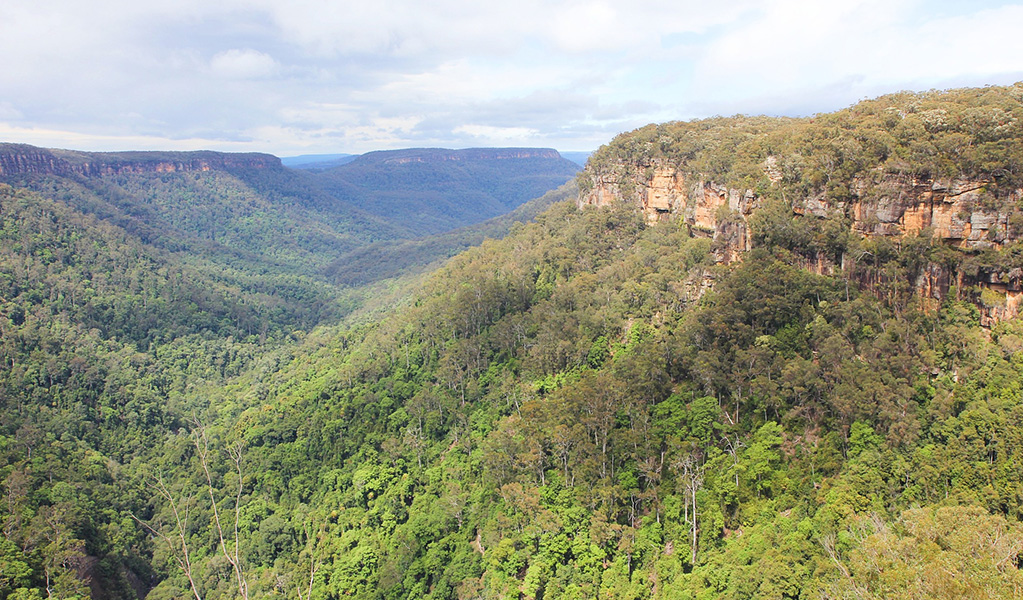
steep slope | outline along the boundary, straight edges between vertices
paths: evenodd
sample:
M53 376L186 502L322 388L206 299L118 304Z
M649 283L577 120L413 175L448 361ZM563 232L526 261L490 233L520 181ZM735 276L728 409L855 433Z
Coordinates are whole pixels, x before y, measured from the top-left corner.
M27 148L8 144L0 148L1 179L17 187L26 187L108 221L168 250L202 254L225 265L249 262L254 269L271 269L313 275L334 256L379 239L407 238L411 232L349 206L323 192L303 173L283 168L278 158L267 155L239 155L208 152L186 153L85 153Z
M450 232L419 239L382 242L377 242L342 255L325 270L330 280L345 285L358 285L395 277L401 274L416 273L431 270L441 262L469 248L480 244L487 239L498 239L507 235L514 225L531 220L554 203L576 197L578 191L573 183L567 183L559 188L519 206L507 214Z
M639 598L882 597L884 593L949 598L973 588L996 597L1011 593L1020 580L1020 430L1014 418L1023 409L1020 322L1003 323L984 336L972 305L948 301L932 314L881 301L836 276L814 274L783 246L765 242L729 268L715 263L711 242L669 225L651 226L629 206L586 211L561 203L505 238L461 255L433 278L413 304L373 327L317 334L277 373L239 379L235 394L260 389L258 402L235 420L216 421L218 452L244 447L241 544L245 551L244 578L253 594L268 594L277 577L301 584L301 594L330 598L583 597ZM233 508L233 463L219 453L215 494ZM163 465L181 482L203 471L194 453L191 465ZM200 587L206 597L231 597L229 580L217 578L220 588ZM188 582L169 577L158 591L184 595ZM766 223L754 231L765 240L785 230L785 223ZM893 250L893 261L909 262L917 249ZM206 533L189 540L214 555ZM194 567L208 579L216 571L212 561ZM203 487L185 483L180 497L201 493ZM926 570L937 559L954 575Z
M324 172L320 176L329 190L347 202L377 216L404 215L403 221L419 235L436 234L452 229L448 223L473 224L504 214L527 201L538 197L570 180L579 169L578 165L562 158L555 150L514 148L455 150L426 149L374 152L362 155L349 163Z
M97 176L130 173L163 173L220 170L240 168L270 169L281 166L280 159L270 155L254 153L242 154L229 154L207 151L185 152L124 152L90 153L67 150L39 148L24 144L0 143L0 175L6 178L27 174L65 176L70 175Z
M56 597L75 597L91 588L94 598L134 598L132 581L140 585L154 575L150 566L133 558L145 540L127 516L138 510L134 492L119 478L162 447L173 432L186 425L189 412L207 407L206 389L250 367L255 357L304 324L308 327L337 312L335 294L300 277L224 270L195 255L187 259L142 241L124 229L38 194L0 184L0 456L0 476L6 501L2 519L0 597L37 597L27 590L49 588Z
M717 240L720 260L733 261L753 246L751 220L782 217L777 210L804 217L794 220L787 245L823 270L868 271L876 256L871 245L902 244L921 237L927 240L924 260L909 281L923 297L938 301L950 293L974 299L982 309L986 325L1018 314L1023 291L1023 264L1016 260L1023 231L1023 83L1010 87L892 95L860 103L850 109L806 119L739 117L651 126L620 136L594 155L581 179L581 204L598 206L621 202L639 206L650 222L678 219L695 232ZM828 222L828 239L810 239L805 234L819 225L803 221ZM866 239L869 247L848 243Z
M1019 584L1020 516L1017 437L1023 379L1019 321L1003 322L984 335L976 307L949 294L923 312L912 288L927 260L950 250L950 260L1014 259L1014 240L982 252L932 236L862 235L845 216L814 219L771 197L770 176L749 196L755 207L740 220L715 207L713 226L703 231L682 211L661 225L622 201L592 211L560 205L503 239L467 253L435 277L414 305L369 331L322 337L270 382L269 402L245 413L232 434L246 443L255 474L252 497L267 499L267 514L285 522L297 507L316 506L305 522L321 533L295 537L291 574L305 573L303 594L373 598L474 597L755 598L927 596L955 599L966 592L1010 597ZM690 164L719 164L715 144L722 132L756 140L735 123L687 138L710 149L692 153ZM284 567L267 555L250 562L252 582ZM722 143L736 165L748 160L763 177L765 162ZM855 271L840 271L841 254L871 254ZM1015 145L1006 143L996 161L1013 177ZM727 261L733 239L748 240L741 261ZM615 144L643 151L646 137L623 136ZM824 177L821 184L831 195L854 186ZM967 106L993 90L956 92ZM726 220L747 233L729 238ZM1012 180L995 198L1013 198ZM631 164L605 148L611 164ZM978 176L967 161L962 173ZM782 134L770 143L794 142Z
M1013 597L1023 585L1020 556L1023 548L1023 322L1008 318L982 329L980 309L951 293L922 304L914 288L922 269L946 252L957 270L988 257L1010 262L1019 256L1011 239L981 251L930 236L860 235L845 213L819 218L793 211L795 186L774 190L766 160L830 117L823 115L784 135L785 122L751 119L674 124L692 150L679 170L693 182L689 169L751 201L749 214L716 209L713 228L702 229L681 210L655 221L636 203L615 201L596 208L568 200L457 257L431 276L414 298L377 322L292 333L297 342L246 363L244 350L190 357L187 340L147 358L101 340L116 354L86 361L118 372L118 378L79 377L102 415L152 419L153 452L134 442L85 445L73 410L44 404L63 393L55 343L13 347L18 371L2 391L21 419L3 423L3 564L12 566L0 594L27 596L51 579L58 594L70 596L105 573L106 594L148 598L684 598ZM648 128L598 151L591 168L633 168L629 152L655 153ZM1007 172L994 178L999 203L1016 189L1012 141L983 151ZM804 165L803 199L823 188L828 205L853 184ZM169 397L168 411L121 409L110 398L137 393L152 406ZM844 147L867 131L853 124L834 131ZM993 90L959 90L954 104L977 102ZM4 306L3 332L20 332L15 309ZM616 178L621 198L632 199L629 182L649 180ZM965 153L960 169L970 179L978 174ZM102 557L104 569L79 569L91 557ZM34 314L63 314L51 300ZM842 268L842 254L856 258L857 269ZM750 244L737 261L736 239ZM753 134L743 121L767 124Z
M207 153L81 153L5 145L0 148L2 178L19 186L0 185L0 476L6 506L0 513L0 597L37 597L44 589L59 597L131 598L144 596L163 570L159 548L154 562L150 534L137 520L149 518L149 492L178 483L160 476L159 463L171 444L206 409L233 419L240 399L222 391L230 380L251 369L274 371L274 352L283 352L319 323L333 323L354 309L370 291L340 289L322 270L340 255L378 240L409 237L410 231L341 203L302 174L282 168L274 156ZM440 241L421 240L428 262L450 254L449 246L478 244L485 232L510 226L496 223ZM400 276L402 266L380 276ZM377 280L363 275L359 283Z
M135 232L148 242L194 253L201 252L225 265L251 261L257 268L315 275L342 256L376 242L405 240L449 231L500 216L570 180L579 168L553 151L524 149L418 150L371 153L346 166L319 174L284 168L278 158L269 155L204 152L144 152L90 153L36 148L18 144L0 144L0 181L32 189Z

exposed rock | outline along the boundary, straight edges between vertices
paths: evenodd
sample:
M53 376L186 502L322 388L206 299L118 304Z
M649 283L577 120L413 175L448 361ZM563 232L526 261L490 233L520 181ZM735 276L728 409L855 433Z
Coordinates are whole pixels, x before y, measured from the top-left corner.
M648 213L656 219L671 213L680 197L684 197L681 187L681 179L674 170L663 167L655 168L649 184L644 186L644 206Z
M684 188L684 180L677 170L665 164L656 164L643 167L620 165L620 172L602 173L593 175L596 183L588 195L580 197L580 203L596 206L606 206L625 201L638 202L648 222L652 223L668 218L686 203L687 194Z
M879 175L873 180L852 182L853 197L845 202L831 202L823 194L793 201L793 212L808 218L824 218L834 214L848 216L851 230L865 237L899 237L927 233L949 245L965 249L999 248L1013 240L1009 227L1010 213L1023 195L1018 189L1007 202L996 202L988 190L991 179L921 180L892 175ZM687 182L684 174L666 162L650 164L616 164L597 174L587 166L593 186L578 197L578 205L602 206L623 202L634 204L642 211L649 224L676 218L689 227L693 235L713 238L715 258L726 263L738 260L751 246L749 218L761 204L752 190L734 189L699 178ZM915 284L922 301L935 304L947 295L953 284L961 291L966 286L981 286L988 303L981 302L982 324L988 326L1000 320L1017 316L1023 303L1023 274L985 273L969 276L959 273L949 273L940 265L929 265ZM782 178L777 159L770 156L763 166L770 182L777 183ZM831 273L837 267L822 259L804 267L819 273ZM843 256L841 268L845 271L850 265Z
M868 236L880 235L899 236L915 234L930 228L934 237L961 248L982 248L1001 245L1008 237L1008 213L999 211L989 201L986 191L990 182L963 179L948 181L922 181L891 176L872 187L865 188L851 206L851 214L855 231Z
M989 327L1000 321L1019 316L1023 299L1023 269L1015 268L1003 273L986 273L986 280L979 283L983 286L979 304L982 325Z
M272 168L283 168L279 158L268 154L250 153L223 153L208 151L186 152L126 152L92 153L40 148L21 144L0 144L0 177L12 177L22 175L77 175L89 177L127 173L157 173L226 170L245 168L265 169Z

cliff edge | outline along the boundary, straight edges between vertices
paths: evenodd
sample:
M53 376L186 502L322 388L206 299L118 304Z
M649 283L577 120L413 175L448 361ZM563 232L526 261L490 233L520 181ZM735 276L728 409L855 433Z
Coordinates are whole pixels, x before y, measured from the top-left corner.
M76 175L91 177L129 173L151 173L226 170L245 168L263 169L282 168L280 159L269 154L251 153L224 153L209 151L179 152L84 152L41 148L23 144L0 143L0 177L10 177L22 175L54 175L63 176Z
M935 250L911 282L920 297L939 302L950 294L976 301L985 325L1018 316L1023 298L1023 262L1019 259L1023 236L1023 84L1008 87L893 95L863 102L841 112L804 119L737 117L652 125L620 136L594 154L580 178L579 206L634 205L651 224L669 220L684 225L695 235L714 238L717 260L727 263L737 260L766 236L780 236L765 231L766 211L793 236L787 243L814 270L831 273L840 270L870 287L876 278L855 267L873 259L864 241L902 245L910 239L925 239Z

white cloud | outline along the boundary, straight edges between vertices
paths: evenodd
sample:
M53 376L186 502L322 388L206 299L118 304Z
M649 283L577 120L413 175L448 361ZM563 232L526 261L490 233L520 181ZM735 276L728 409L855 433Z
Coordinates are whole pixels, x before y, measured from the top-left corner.
M537 130L521 127L498 127L483 125L477 125L469 124L456 127L453 132L457 134L465 134L474 138L485 139L488 143L496 141L503 143L514 141L520 141L534 139L539 137L543 134Z
M0 5L0 54L11 58L0 72L0 119L23 128L0 133L72 132L64 146L107 147L114 140L149 144L162 138L176 149L184 138L203 147L359 152L381 147L470 144L507 139L584 148L609 139L617 130L659 120L739 112L811 112L834 109L863 97L893 90L1004 82L1023 75L1023 38L1016 31L1023 20L1023 2L933 0L732 0L720 4L697 0L521 0L517 2L356 0L179 0L173 3L104 0L84 4L76 0L4 0Z
M519 64L509 61L479 61L466 58L442 63L429 70L400 74L378 88L357 93L356 97L376 101L387 99L410 105L426 102L455 105L526 94L533 90L557 87L565 84L567 75L565 68L550 64Z
M270 77L278 73L279 66L272 56L252 49L231 49L214 55L210 61L210 69L214 75L234 79L256 79Z
M890 73L889 79L894 79L907 73L920 73L929 78L939 78L954 74L984 75L1010 72L1023 73L1023 38L1020 34L1020 29L1023 24L1023 5L1009 5L982 11L969 15L937 19L923 23L918 29L914 40L905 40L904 46L909 58L902 72Z
M800 96L838 87L846 89L842 103L884 91L946 85L957 80L973 83L980 77L1023 72L1023 39L1018 34L1018 24L1023 23L1023 6L1007 5L965 15L942 17L929 10L928 4L917 0L848 0L844 2L821 2L814 0L769 0L755 19L722 35L704 48L696 66L695 77L709 93L703 101L751 107L765 98L791 96L793 105L802 102ZM838 107L822 106L819 111Z
M21 127L0 122L0 140L31 144L42 147L103 151L146 150L182 150L209 149L227 151L249 151L253 149L248 142L213 141L202 138L184 138L176 139L164 136L128 135L109 135L91 132L33 127Z
M13 120L18 120L23 118L23 114L18 110L9 102L0 102L0 120L10 121Z

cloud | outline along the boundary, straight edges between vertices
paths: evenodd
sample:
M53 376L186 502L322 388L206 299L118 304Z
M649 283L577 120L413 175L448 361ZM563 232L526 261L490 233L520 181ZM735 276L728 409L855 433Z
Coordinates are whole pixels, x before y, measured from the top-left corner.
M252 49L231 49L215 54L210 61L210 69L214 75L231 79L252 79L267 78L277 74L280 65L269 55Z
M0 72L0 118L15 141L53 140L57 132L68 132L69 144L87 149L165 139L175 149L183 139L207 148L313 152L354 152L415 145L499 145L502 141L579 149L593 148L620 131L650 122L737 112L804 114L838 108L863 97L898 89L1008 82L1023 75L1023 38L1014 31L1023 18L1021 2L958 2L954 0L737 0L719 4L698 0L522 0L515 2L377 0L371 3L329 0L181 0L171 3L101 0L84 4L75 0L6 0L0 4L0 53L11 58Z
M705 46L698 57L694 76L709 93L697 105L704 111L710 103L736 107L744 112L766 103L782 109L784 97L793 109L781 112L805 112L806 100L823 96L829 101L812 112L834 109L865 96L900 89L917 89L961 81L975 82L986 77L998 79L990 83L1008 83L1023 71L1023 39L1013 33L1023 18L1023 7L1016 5L999 6L966 14L943 15L918 0L848 0L844 2L820 2L809 0L769 0L757 16L739 27L732 28Z
M473 138L477 138L485 140L488 142L495 140L518 141L535 139L541 135L540 131L522 127L496 127L485 125L466 124L454 128L453 133L458 134L465 134Z
M22 119L24 115L9 102L0 102L0 120L7 121L16 121Z
M337 2L332 0L296 0L286 3L267 1L248 4L266 13L287 41L323 56L374 53L400 56L416 53L436 54L442 62L453 55L507 55L531 44L537 44L551 51L578 53L627 50L643 40L658 43L661 35L680 32L699 32L726 22L757 4L754 0L734 0L725 7L710 7L702 0L647 0L625 4L602 0L521 0L517 2L482 2L466 0L437 0L427 3L404 0L382 0L366 3Z
M22 142L44 147L100 151L146 150L176 150L217 149L227 151L251 151L248 140L236 142L221 141L211 146L208 139L196 137L173 138L161 135L152 136L138 135L108 135L95 132L89 132L31 127L21 127L0 122L0 140Z

